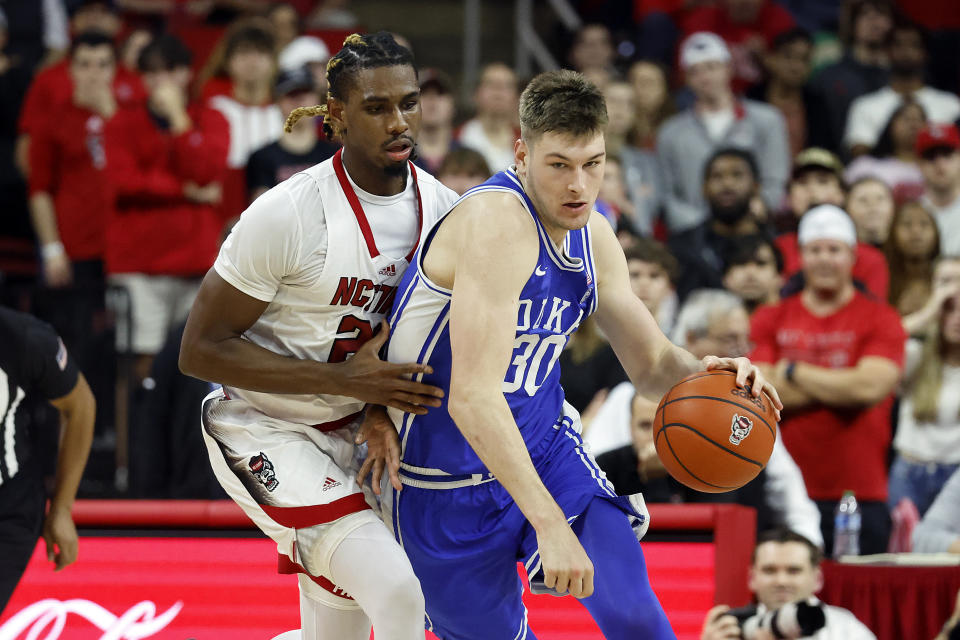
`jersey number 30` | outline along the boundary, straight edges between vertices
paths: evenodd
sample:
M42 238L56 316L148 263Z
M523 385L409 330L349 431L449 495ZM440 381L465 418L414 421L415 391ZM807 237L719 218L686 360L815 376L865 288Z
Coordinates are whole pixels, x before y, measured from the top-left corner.
M533 397L549 376L559 357L565 345L567 337L563 335L552 334L543 338L533 334L522 334L515 339L513 358L502 386L503 393L515 393L522 387L527 395Z

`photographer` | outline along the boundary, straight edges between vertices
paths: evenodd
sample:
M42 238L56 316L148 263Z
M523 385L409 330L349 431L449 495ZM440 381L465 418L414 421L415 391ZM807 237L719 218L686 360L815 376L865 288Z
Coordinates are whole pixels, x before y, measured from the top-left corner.
M726 604L715 607L707 613L700 640L721 640L743 638L742 629L743 619L773 611L792 603L809 599L822 587L823 578L819 565L821 557L820 550L803 536L779 528L760 535L753 553L753 559L749 574L749 586L757 601L755 606L733 611ZM811 635L801 637L815 640L876 640L875 635L846 609L823 604L824 626ZM774 638L759 631L753 638Z

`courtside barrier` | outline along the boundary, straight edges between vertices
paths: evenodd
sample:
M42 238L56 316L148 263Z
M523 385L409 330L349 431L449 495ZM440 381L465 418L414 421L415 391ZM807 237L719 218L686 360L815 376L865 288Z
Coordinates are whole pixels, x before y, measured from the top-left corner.
M747 578L751 555L755 540L756 515L753 509L733 504L648 504L651 517L650 533L662 539L675 535L679 537L694 535L713 540L715 563L715 603L742 603L750 601ZM256 528L234 502L226 500L77 500L74 506L73 513L76 526L87 529L234 530Z

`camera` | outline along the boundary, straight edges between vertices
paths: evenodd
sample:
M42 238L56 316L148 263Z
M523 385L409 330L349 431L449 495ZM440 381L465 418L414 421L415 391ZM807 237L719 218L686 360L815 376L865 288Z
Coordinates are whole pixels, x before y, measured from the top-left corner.
M766 631L778 639L795 639L810 636L824 627L826 622L823 603L815 598L788 603L777 609L760 613L755 605L731 610L726 614L736 617L740 626L743 640L756 638L758 629Z

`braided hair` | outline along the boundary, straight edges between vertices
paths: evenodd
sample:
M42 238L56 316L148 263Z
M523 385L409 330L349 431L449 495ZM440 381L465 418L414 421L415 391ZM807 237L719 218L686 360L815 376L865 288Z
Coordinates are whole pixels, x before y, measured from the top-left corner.
M397 65L415 68L412 51L398 44L389 32L381 31L377 33L364 35L352 34L345 39L341 50L328 61L326 68L326 78L328 86L328 97L344 100L350 83L360 70ZM286 119L285 131L290 132L297 121L304 117L318 117L326 119L328 115L326 103L309 107L295 108ZM332 138L335 132L328 122L324 121L322 127L328 138Z

